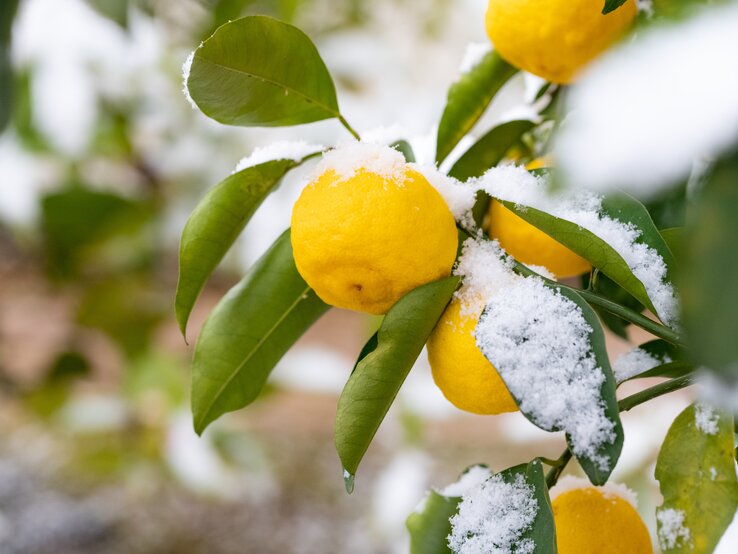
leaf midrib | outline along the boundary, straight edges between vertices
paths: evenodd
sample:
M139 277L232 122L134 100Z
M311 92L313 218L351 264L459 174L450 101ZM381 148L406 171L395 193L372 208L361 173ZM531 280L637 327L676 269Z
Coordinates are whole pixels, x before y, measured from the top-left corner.
M256 352L261 348L264 343L274 332L303 299L303 296L307 294L312 289L307 285L293 302L277 320L274 324L257 342L249 353L244 359L231 373L218 390L204 412L202 417L197 420L197 427L200 428L202 422L206 420L214 405L226 389L249 361Z
M294 88L270 78L251 72L224 65L199 55L198 59L216 67L252 78L261 80L274 86L290 92L300 97L308 103L314 104L337 118L340 116L340 112L331 108L319 101Z

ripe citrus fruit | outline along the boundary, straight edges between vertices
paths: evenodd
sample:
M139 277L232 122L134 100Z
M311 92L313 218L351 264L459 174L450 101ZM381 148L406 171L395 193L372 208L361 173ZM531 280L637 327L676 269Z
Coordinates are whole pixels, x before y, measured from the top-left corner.
M552 504L556 530L558 553L563 554L653 554L653 549L648 530L628 496L633 496L626 488L618 485L601 487L594 487L584 480L570 478L567 484L562 479L563 491L555 495L559 486L552 490Z
M295 263L300 274L322 300L333 306L375 314L385 314L393 304L409 291L421 285L450 275L456 254L458 238L454 217L444 199L419 172L403 164L396 173L383 175L358 166L346 177L329 167L305 188L293 208L291 238Z
M457 300L453 300L446 309L434 329L427 344L428 357L435 383L451 403L463 410L478 414L496 414L518 410L517 406L496 370L477 347L473 333L483 307L479 308L480 313L474 316L463 316L461 312L461 303Z
M502 57L515 66L555 83L570 83L580 69L608 47L625 33L635 18L637 11L635 0L629 0L622 6L606 15L601 13L604 2L588 0L489 0L486 16L486 28L488 36Z

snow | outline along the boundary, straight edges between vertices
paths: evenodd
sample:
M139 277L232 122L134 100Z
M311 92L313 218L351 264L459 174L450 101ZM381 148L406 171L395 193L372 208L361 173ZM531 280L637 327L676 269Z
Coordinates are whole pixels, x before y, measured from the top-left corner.
M626 501L636 509L638 506L637 494L623 483L617 483L611 480L603 486L594 487L587 479L568 475L561 478L557 483L550 491L550 495L551 501L562 494L573 490L591 488L598 490L606 497L617 497Z
M443 496L448 497L462 497L468 494L472 491L480 487L491 475L489 468L481 465L476 465L467 469L456 482L449 485L437 492Z
M555 145L555 155L570 184L587 188L605 190L621 187L645 198L687 177L695 158L715 156L735 146L738 141L738 49L738 4L730 2L727 6L705 10L696 17L679 24L654 28L611 52L592 65L576 86L572 87L569 106L572 110Z
M483 42L474 42L468 44L459 68L460 73L465 74L474 69L482 60L486 55L492 51L492 47L489 41Z
M278 160L292 160L296 162L313 153L319 152L326 147L318 144L311 144L301 140L299 141L277 141L265 147L256 147L251 154L241 159L235 168L234 173L269 161Z
M512 482L506 484L500 475L493 475L463 497L456 515L451 518L452 531L448 538L451 550L458 554L532 554L536 548L532 539L522 539L522 535L533 525L538 511L538 504L534 496L534 489L525 482L524 476L518 474Z
M194 49L188 56L182 66L182 78L183 86L182 91L186 99L194 110L199 109L198 108L191 95L189 91L188 85L188 81L196 52L197 49ZM203 46L201 42L200 47Z
M718 426L720 417L719 416L714 409L706 404L700 402L700 403L695 404L695 426L702 432L709 435L714 435L718 433L719 428Z
M656 517L659 524L658 533L659 542L662 550L667 550L687 544L691 543L691 533L689 529L684 526L685 516L684 511L670 508L665 509L657 509Z
M716 468L714 467L710 467L709 469L710 473L710 477L711 481L715 481L717 477L718 474Z
M519 401L520 409L545 430L561 429L568 433L574 455L587 457L604 470L611 468L612 460L597 451L615 440L614 423L606 417L604 402L601 397L601 388L605 380L605 373L597 364L589 344L589 335L592 330L577 305L557 291L546 286L539 277L517 278L513 285L505 288L504 293L493 296L479 322L475 332L477 345L498 371L510 391Z
M481 238L469 239L464 242L461 255L454 270L455 275L462 277L462 285L454 294L461 304L460 312L462 317L478 316L482 308L492 296L510 286L519 278L512 272L512 261L504 252L497 241L491 241Z
M613 371L617 382L621 383L663 363L668 363L672 360L667 356L662 360L655 357L640 347L637 347L619 356L613 363Z
M475 227L472 210L476 201L476 190L471 184L463 183L441 172L433 165L427 165L410 164L412 168L422 174L428 181L442 196L448 205L456 221L460 223L465 230L473 231Z
M510 165L492 168L476 181L476 186L486 191L493 197L540 210L559 218L574 223L591 232L610 245L623 259L636 277L641 281L659 316L666 324L675 325L678 315L678 307L673 286L667 281L667 266L656 250L639 242L640 232L633 226L614 219L601 213L602 197L586 191L568 191L556 194L547 192L544 180L528 172L521 166Z
M331 170L338 176L338 182L343 182L355 176L357 172L362 170L379 176L400 186L405 182L407 165L404 157L400 152L388 146L356 141L348 141L324 153L322 159L318 164L314 173L314 179Z

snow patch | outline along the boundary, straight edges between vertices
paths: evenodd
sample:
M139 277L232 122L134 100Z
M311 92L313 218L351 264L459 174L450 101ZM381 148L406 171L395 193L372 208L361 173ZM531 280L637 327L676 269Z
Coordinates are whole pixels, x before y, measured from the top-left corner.
M429 165L410 164L411 167L423 175L428 181L441 195L448 205L456 221L460 223L464 229L472 231L475 227L472 210L476 201L476 190L472 185L461 182L454 178L449 176L438 170L435 166Z
M201 42L200 46L189 54L182 66L182 72L183 86L182 91L185 97L193 109L198 109L198 107L194 101L190 93L188 86L188 81L196 52L199 48L203 46L203 43Z
M457 554L532 554L535 550L534 540L520 538L533 524L538 511L538 503L534 496L534 489L526 483L524 477L518 474L512 482L506 484L500 475L493 475L463 497L456 515L451 518L452 531L448 538L449 547Z
M712 407L701 402L695 405L695 426L703 433L710 435L717 435L719 428L718 426L720 417Z
M685 515L684 511L670 508L665 509L657 509L656 517L659 524L658 533L659 544L662 550L668 550L691 543L691 533L689 529L684 526L685 519Z
M241 159L236 166L233 173L267 162L277 160L292 160L298 162L308 155L319 152L326 147L318 144L312 144L302 141L277 141L265 147L258 147L248 156Z
M623 259L636 277L641 281L659 316L666 324L675 325L678 315L678 307L673 287L667 280L667 266L657 251L639 242L640 232L632 225L613 219L602 213L602 197L585 191L554 194L548 192L544 180L528 172L521 166L502 166L491 169L476 181L476 186L486 191L493 197L540 210L561 219L572 222L589 231L610 245Z
M556 142L556 158L571 184L591 189L608 190L621 187L646 198L688 175L694 158L715 156L733 147L738 141L738 35L738 4L730 3L723 7L705 10L698 16L679 24L658 27L644 33L604 56L590 68L571 92L570 101L571 114Z
M609 469L612 460L597 451L615 440L614 423L607 418L605 404L601 397L601 388L606 379L590 348L589 335L592 330L578 305L555 290L547 287L540 278L518 278L513 285L506 287L503 294L494 295L480 319L475 332L477 346L497 369L511 393L519 400L520 409L531 416L538 426L546 430L563 430L568 433L574 455L587 457L604 470Z
M491 476L491 472L486 466L476 465L467 469L456 482L449 485L437 492L443 496L448 497L462 497L468 494L473 490L479 487Z
M666 355L662 361L639 347L636 347L630 351L619 356L613 363L613 371L618 384L638 375L663 363L668 363L672 360Z
M395 182L398 186L405 182L407 166L404 156L398 151L389 146L355 141L349 141L324 153L322 159L317 166L314 173L314 179L331 170L337 175L339 183L351 179L360 171L376 174L386 180Z
M552 500L564 493L574 490L592 488L600 492L606 497L617 497L626 501L636 509L638 505L637 494L623 483L616 483L611 481L602 486L594 486L586 479L574 476L568 475L561 478L557 483L550 491L550 498Z

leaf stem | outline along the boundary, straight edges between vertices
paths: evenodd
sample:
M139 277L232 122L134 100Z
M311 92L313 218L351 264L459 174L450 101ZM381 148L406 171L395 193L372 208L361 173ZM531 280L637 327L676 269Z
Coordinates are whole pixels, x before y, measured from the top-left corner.
M620 412L628 411L637 406L656 398L684 388L693 384L695 380L694 375L687 375L678 378L663 382L627 397L619 401L618 406ZM549 489L555 485L563 472L568 463L572 458L572 451L567 447L562 453L546 476L546 484Z
M338 117L339 122L350 132L357 141L360 141L361 139L360 135L354 130L348 122L343 116L343 115L339 113L337 117Z

